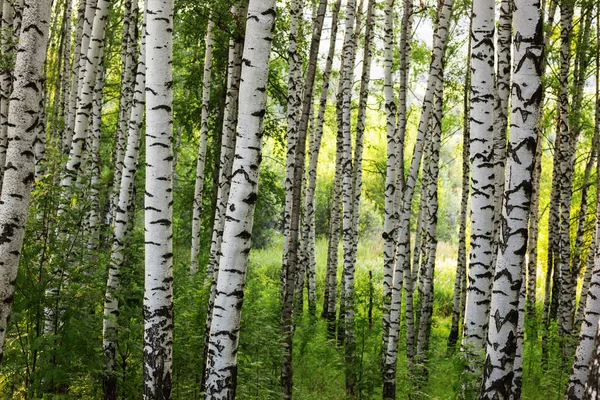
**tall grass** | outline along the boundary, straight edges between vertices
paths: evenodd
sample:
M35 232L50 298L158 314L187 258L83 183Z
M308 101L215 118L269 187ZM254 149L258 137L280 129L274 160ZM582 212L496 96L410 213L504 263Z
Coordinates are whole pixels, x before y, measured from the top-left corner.
M268 249L252 250L242 316L238 379L238 399L281 399L279 376L281 359L279 324L280 300L280 273L282 254L282 242L279 236ZM410 379L406 365L405 343L400 343L397 390L399 399L457 399L461 383L463 366L460 354L448 354L446 345L451 319L453 289L456 266L456 249L449 244L439 243L434 283L435 297L429 356L427 364L428 380L418 385ZM343 350L328 338L326 324L318 316L322 307L327 251L327 240L319 239L316 246L317 272L317 318L309 317L307 309L297 318L294 339L294 394L296 399L345 399ZM356 280L356 319L357 351L359 363L359 399L381 398L381 376L380 372L381 348L382 241L379 237L369 237L360 240L357 257ZM569 365L561 360L558 345L550 346L550 361L545 372L540 368L541 350L539 339L530 337L532 330L528 327L526 340L523 385L523 399L560 399L568 374ZM373 325L369 326L367 315L370 292L374 295ZM338 283L341 276L341 256L338 268ZM401 335L406 333L403 325ZM368 279L372 272L372 282Z

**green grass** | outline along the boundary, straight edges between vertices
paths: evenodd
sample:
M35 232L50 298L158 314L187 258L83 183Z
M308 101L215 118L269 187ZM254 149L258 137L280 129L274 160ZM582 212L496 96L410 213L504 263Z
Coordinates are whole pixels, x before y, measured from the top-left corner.
M279 347L280 274L282 251L282 241L278 236L267 249L252 250L242 317L238 380L238 399L280 399L279 373L281 354ZM409 378L406 365L405 343L401 339L399 356L397 389L399 399L455 399L460 388L462 365L460 354L447 355L446 342L450 327L456 259L456 249L445 243L439 243L436 266L434 315L431 334L427 382L418 387ZM381 318L380 301L382 293L382 240L373 236L360 241L358 250L356 276L356 318L357 352L359 360L359 398L367 399L381 398L380 350L381 342ZM306 299L304 314L297 319L294 340L294 399L345 399L344 351L328 338L326 323L319 318L312 318L308 315ZM538 340L526 340L522 399L560 399L567 378L568 366L556 361L560 359L557 346L551 347L549 367L544 373L540 368L541 348ZM321 312L327 251L327 240L319 239L316 246L317 272L317 317ZM373 327L368 326L367 315L369 288L369 270L373 273L374 298ZM338 283L341 273L341 256L338 267ZM405 333L403 325L402 338Z

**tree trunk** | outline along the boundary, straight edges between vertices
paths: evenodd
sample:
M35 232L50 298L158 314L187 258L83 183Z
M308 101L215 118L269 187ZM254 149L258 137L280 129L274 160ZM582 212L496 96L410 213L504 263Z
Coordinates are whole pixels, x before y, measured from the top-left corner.
M244 51L244 61L241 73L239 107L239 120L235 152L236 156L233 162L230 192L222 242L215 302L210 332L205 389L205 399L235 399L237 373L237 354L239 338L240 316L249 253L251 246L251 236L254 212L257 195L263 128L263 118L265 113L269 55L272 41L272 30L275 19L275 0L251 0L249 4Z
M432 108L432 103L435 87L441 78L443 66L442 61L443 55L447 41L449 24L452 6L452 0L446 0L440 8L439 13L439 22L434 36L431 65L417 136L409 173L405 185L400 206L399 229L394 270L389 322L389 334L385 349L385 359L383 371L384 380L383 393L383 399L395 399L396 393L396 369L400 328L401 299L403 271L409 252L410 216L411 206L415 185L421 161L426 130L428 129ZM404 117L399 114L399 119Z
M281 379L282 387L285 398L291 398L293 385L292 372L293 303L295 290L294 285L294 279L297 273L299 262L298 252L300 248L300 239L299 230L303 179L305 174L306 138L311 109L313 89L316 71L319 46L327 4L327 0L320 0L317 15L313 28L303 95L300 118L298 126L294 163L294 169L290 215L287 267L283 296L283 301L281 317L282 337L282 343L284 351L284 356L281 373Z
M291 211L293 199L292 197L294 170L294 164L297 142L297 126L299 121L302 104L302 97L301 70L302 63L299 59L298 46L298 37L299 21L302 15L303 8L301 0L291 0L289 13L290 15L290 21L288 51L288 83L287 106L286 114L287 120L287 144L286 167L285 190L286 194L283 221L283 235L284 239L283 248L283 256L281 276L282 284L284 287L289 284L286 280L289 258L290 234L289 229L291 222Z
M367 7L366 28L363 57L363 61L356 131L354 161L350 161L352 151L350 130L351 126L350 116L351 106L351 91L353 72L351 68L347 69L348 75L344 75L345 94L343 107L344 149L345 156L343 190L344 194L344 216L343 223L344 255L344 270L345 284L343 291L345 306L345 331L344 338L346 358L346 392L352 395L356 394L357 375L356 354L356 342L354 320L354 284L358 238L358 229L360 202L362 187L362 157L364 145L364 136L366 117L366 112L374 35L374 24L375 0L369 0ZM358 46L354 38L352 46ZM362 13L362 7L357 11Z
M172 86L172 60L173 0L148 0L146 12L148 16L146 29L146 161L145 212L145 267L144 322L144 397L154 399L171 399L172 377L173 282L172 209L172 137L173 133L172 118L173 91Z
M133 219L133 212L135 177L138 165L140 138L140 134L143 122L145 104L146 56L145 34L142 39L136 73L133 104L128 126L128 138L126 151L124 159L123 174L120 185L119 199L116 210L116 216L113 221L113 230L114 234L111 250L104 304L103 335L104 368L103 387L103 398L112 400L117 398L116 355L118 335L117 318L119 314L119 290L126 249L126 236L129 231L128 227ZM144 19L148 18L144 12ZM145 23L143 31L145 33Z
M105 28L108 12L109 0L98 0L91 36L89 47L84 58L82 58L82 63L79 74L84 77L81 81L77 102L77 109L74 128L73 138L68 160L66 164L64 176L60 183L62 188L66 189L70 189L78 175L81 166L84 147L86 140L90 119L97 68L101 60L100 55L101 49L104 45ZM82 49L86 48L82 43Z
M322 138L326 108L329 90L332 65L335 54L335 47L338 29L339 12L341 7L341 0L336 0L332 14L332 21L329 48L323 77L319 109L315 126L315 138ZM333 315L335 321L335 307L337 268L337 249L339 240L334 243L332 241L334 233L331 228L329 237L330 241L328 249L327 267L326 271L323 310L322 317L328 321L330 317L329 304L331 300L329 296L333 296ZM311 189L309 181L309 190L313 190L312 201L314 208L314 191L316 188L316 163L318 160L318 154L314 156L315 160L315 164L310 166L310 171L314 171L315 188ZM315 217L313 212L312 220L309 221L312 225L313 232L315 228ZM330 254L333 258L333 252L335 252L335 262L330 261ZM311 178L313 173L309 172ZM330 218L330 225L332 223Z
M22 249L31 191L31 186L34 180L34 169L35 159L33 145L37 132L37 127L43 104L44 65L50 20L51 5L49 0L26 0L23 16L24 25L34 29L26 29L21 33L15 63L15 79L8 112L8 131L9 145L7 151L7 162L0 204L0 257L3 261L3 267L0 271L0 296L2 300L0 310L0 361L3 354L3 347L14 293L17 270Z
M14 67L9 64L0 73L0 189L1 191L6 161L6 153L8 145L8 116L10 97L12 88L13 72ZM7 0L3 2L1 27L3 36L8 34L13 33L13 20L14 12L13 1ZM14 55L14 45L10 37L2 39L1 51L2 55L8 59Z
M387 157L385 189L384 220L383 232L382 236L384 241L383 256L383 319L382 323L383 337L382 343L385 344L389 327L389 308L391 296L392 273L393 269L397 215L395 207L397 172L396 168L398 163L396 159L397 153L397 132L396 128L398 111L394 91L393 71L394 29L394 0L386 0L384 12L384 89L386 120Z
M471 182L471 229L467 295L462 346L467 355L468 360L467 369L474 372L478 375L485 346L485 340L487 333L492 281L494 270L493 244L494 240L493 234L495 198L494 190L495 186L494 174L498 171L495 164L494 151L494 115L496 94L494 89L494 57L495 3L489 0L477 0L473 2L471 60L470 132Z
M205 48L204 67L202 89L202 97L200 129L200 141L197 158L194 199L193 205L192 228L192 236L190 270L190 274L195 274L198 269L198 258L200 247L200 233L203 195L204 179L204 175L209 127L208 125L210 98L213 50L214 42L213 34L214 22L209 18L205 40ZM207 283L210 281L211 271L206 270Z
M137 38L135 37L137 30L137 12L138 2L134 0L124 0L124 7L123 28L121 46L121 81L117 130L115 137L115 149L113 154L114 174L111 193L110 194L110 217L111 223L115 216L123 170L124 157L126 149L127 135L127 127L131 112L133 93L135 81L135 62L134 57L137 47Z
M443 104L443 71L437 84L431 123L431 142L430 157L424 168L423 175L427 177L426 201L427 205L424 211L424 239L427 245L426 257L423 261L423 284L421 292L421 304L416 353L416 363L419 367L422 377L426 380L427 358L433 313L434 293L434 274L437 245L437 234L438 192L439 160L442 130Z
M460 335L459 328L461 317L464 317L464 312L463 303L461 299L466 296L467 276L466 270L467 258L467 241L466 237L467 215L469 203L470 173L470 153L469 149L470 137L470 116L469 95L471 80L471 72L470 68L471 60L471 44L472 36L469 35L466 71L463 98L463 120L462 165L461 208L459 219L459 236L457 260L457 268L455 277L451 327L447 343L448 350L452 352L456 350L456 344ZM471 25L469 31L473 28Z
M522 270L527 240L527 223L531 194L531 180L535 155L539 105L541 97L541 73L539 63L542 56L543 46L540 3L529 0L516 0L513 14L514 44L512 106L510 139L508 143L505 187L501 235L497 265L494 279L486 357L481 398L486 399L507 398L511 391L516 344L518 317L518 301L522 278Z

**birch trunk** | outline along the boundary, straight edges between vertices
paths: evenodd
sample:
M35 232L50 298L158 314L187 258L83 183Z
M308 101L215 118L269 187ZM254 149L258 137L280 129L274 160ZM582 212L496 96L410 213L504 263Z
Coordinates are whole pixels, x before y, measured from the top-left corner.
M375 0L369 0L366 21L366 29L363 56L363 61L357 120L354 158L353 162L349 162L352 150L350 133L351 125L350 117L351 105L351 87L353 75L352 68L348 69L349 75L345 76L345 92L343 112L344 144L346 159L344 167L344 218L343 223L344 255L344 278L345 332L344 337L346 360L346 391L351 394L355 394L357 381L356 348L356 342L354 320L354 284L358 238L358 227L362 186L362 157L364 145L364 135L366 120L366 110L369 91L369 84L372 54L372 48L374 40L374 26ZM357 11L362 13L362 7ZM353 47L357 45L354 39Z
M69 100L69 109L65 132L63 136L63 150L65 154L69 155L71 149L75 126L79 99L87 66L86 58L90 47L90 42L97 4L97 0L80 0L79 10L78 12L79 18L75 41L72 79Z
M172 60L173 0L147 0L146 53L146 174L145 197L145 265L144 322L144 397L150 399L167 399L171 397L172 379L173 279L172 216L172 157L172 137L173 133L172 118L173 91L172 86Z
M492 281L494 271L493 258L494 190L495 185L494 174L496 173L494 153L494 110L495 106L494 73L494 52L495 6L492 0L476 0L473 4L471 58L470 135L471 187L471 230L467 296L462 347L470 361L467 368L476 372L479 366L478 360L482 359L487 333Z
M315 138L322 138L326 108L329 91L331 72L333 61L335 54L335 47L338 29L339 12L341 7L341 0L336 0L332 14L332 20L329 47L325 68L323 72L323 77L321 95L319 102L319 109L315 126ZM329 236L330 241L328 251L323 308L322 318L329 320L330 312L329 310L330 296L334 296L333 311L333 315L335 319L335 309L337 258L337 250L339 239L333 243L333 237L334 233L331 228ZM316 167L318 159L318 154L314 156L316 160L314 166L310 166L311 171L314 171L314 177L316 178ZM313 214L311 222L314 231L315 218ZM335 262L329 260L335 251ZM313 191L313 198L312 202L314 203L314 191L316 188L316 179L315 181ZM332 223L330 218L330 224Z
M285 189L286 193L284 214L283 217L283 235L284 239L283 248L282 275L281 277L283 286L289 285L286 280L289 258L290 234L289 229L291 222L292 197L294 170L294 162L297 144L297 126L299 122L299 115L302 105L301 62L298 51L298 36L299 22L303 9L301 0L290 0L290 24L288 48L288 83L287 106L286 114L287 120L287 145Z
M431 63L429 76L414 150L409 173L405 185L400 206L399 227L393 281L389 324L389 335L385 349L383 399L395 399L396 391L396 370L400 325L401 300L403 271L409 254L410 212L413 195L422 156L425 134L428 127L432 109L432 102L435 88L442 75L443 63L443 55L447 41L449 24L452 7L452 0L445 0L439 11L439 20L434 37ZM400 118L404 117L400 114Z
M579 339L573 363L571 374L565 394L565 400L578 399L584 399L587 381L591 371L593 356L595 336L599 329L600 311L600 260L599 241L600 223L597 217L594 242L590 248L589 260L594 259L593 263L588 263L580 300L580 306L584 302L585 308L579 334ZM594 140L597 140L600 129L600 95L598 91L600 84L597 78L596 83L596 93L595 97L596 103ZM596 78L600 70L600 56L596 50ZM596 216L600 209L600 196L596 197ZM600 187L600 174L597 174L596 181L597 187ZM600 172L600 158L597 163L597 168ZM600 31L597 31L597 39L600 38ZM596 155L592 153L591 159ZM599 150L597 148L591 152Z
M1 191L6 161L6 155L8 144L8 117L10 97L12 88L13 70L14 66L9 65L0 72L0 189ZM14 12L13 1L5 0L2 6L2 17L1 26L3 39L0 45L2 56L6 58L6 63L14 54L14 46L12 37L13 29L13 20Z
M469 200L470 166L470 153L469 149L470 137L470 111L469 94L471 82L471 71L469 66L471 63L471 44L472 36L469 35L466 72L464 88L463 107L462 177L461 196L461 209L459 219L459 239L457 259L457 267L454 285L452 316L451 328L447 343L448 349L453 352L456 348L457 339L463 335L459 335L459 326L465 310L463 306L462 298L466 297L467 275L466 267L467 263L467 240L466 236L467 216ZM471 25L469 31L473 28Z
M309 53L309 57L305 80L300 119L298 126L295 154L293 164L294 168L290 222L288 231L289 235L287 263L282 310L282 344L284 352L281 374L282 387L285 398L291 398L293 385L292 376L292 369L293 303L295 290L294 285L294 279L297 273L299 262L298 252L300 248L299 226L301 210L302 186L305 173L306 139L309 121L321 33L327 4L327 0L321 0L317 12L317 17L314 24Z
M139 58L136 70L133 105L129 121L127 146L124 159L123 176L120 184L119 199L113 224L114 235L111 250L104 304L103 337L104 370L103 383L103 398L108 399L117 399L116 353L118 342L118 329L117 318L119 314L119 295L120 283L126 248L128 228L133 218L133 204L135 189L135 176L138 166L140 139L140 134L143 122L145 103L145 87L146 73L145 56L146 48L144 35L141 44ZM144 19L148 18L144 12ZM145 22L143 32L145 32Z
M269 55L272 41L272 30L275 18L275 0L251 0L249 4L244 51L245 62L242 67L240 84L239 119L235 154L237 155L233 162L230 193L224 230L215 303L212 320L208 353L205 394L205 399L230 399L235 398L237 371L237 351L239 336L240 316L248 257L251 245L251 236L255 204L257 197L259 168L260 164L263 127L263 118L265 113Z
M527 222L531 197L531 180L535 153L538 123L539 104L541 97L541 72L539 68L543 50L543 45L540 3L529 0L516 0L513 17L514 43L512 106L510 139L507 150L506 176L501 235L497 265L494 279L486 357L481 395L481 399L505 399L510 395L516 346L517 327L519 314L518 307L519 290L522 283L522 270L527 240Z
M99 243L99 212L100 206L99 201L100 169L100 145L102 129L102 119L103 93L105 78L105 69L102 61L104 50L102 47L101 52L100 61L96 75L97 78L94 89L94 96L92 104L92 123L90 127L91 136L88 141L89 154L86 163L87 175L89 179L89 200L90 206L87 217L87 222L86 231L84 235L87 239L87 247L90 252L98 248Z
M214 278L218 269L221 244L226 210L230 189L230 179L235 147L239 90L242 63L243 39L243 32L238 30L230 40L229 45L227 84L227 90L221 143L219 177L219 185L217 193L217 202L215 210L215 214L207 272L212 270ZM241 29L245 28L245 19L247 10L245 6L234 6L231 11L235 20L241 24ZM213 279L214 286L217 279Z
M439 171L439 159L441 142L443 107L443 75L437 84L433 115L431 120L432 132L430 139L431 143L430 157L424 168L423 174L427 176L428 186L426 190L427 206L424 211L425 240L427 248L426 257L423 261L423 283L416 355L416 363L426 377L427 352L429 347L429 342L433 312L434 294L434 274L437 245L437 232L438 194L437 190Z
M9 145L7 151L7 162L4 177L4 186L1 197L0 218L0 257L3 261L3 267L0 271L0 297L2 301L0 309L0 358L2 357L4 341L6 335L17 275L17 270L22 249L31 191L31 186L34 180L34 170L35 158L33 146L43 105L42 85L45 78L43 74L51 12L50 0L26 0L23 16L25 29L21 32L15 63L15 77L8 115L8 131Z
M511 400L519 400L521 399L523 375L523 362L525 338L526 292L525 277L526 279L526 269L522 267L522 282L518 298L518 317L516 339L516 343L515 358L513 368L513 373L510 397L508 398Z
M214 23L209 15L209 19L206 33L203 81L202 86L202 95L200 141L197 158L194 200L193 204L191 258L190 265L190 273L195 274L198 269L198 256L200 248L200 233L203 195L204 179L204 174L208 136L208 123L210 99L211 80L212 68L212 58L214 41L213 35ZM207 271L207 280L208 280L212 271Z
M137 49L137 25L138 1L132 0L125 0L124 5L124 9L123 28L121 46L121 83L119 105L119 114L117 124L117 130L115 138L115 149L113 154L114 174L110 199L110 216L111 224L116 213L121 179L122 180L124 159L126 148L128 124L131 113L132 104L135 81L135 53Z
M507 130L511 71L511 55L512 11L512 2L509 0L502 0L500 6L499 20L497 32L497 40L498 44L497 55L497 68L495 90L495 100L493 130L494 162L494 177L495 181L494 200L494 223L492 235L492 266L496 264L496 260L498 251L498 233L500 228L502 199L504 184Z
M64 176L60 183L62 188L71 188L79 172L81 166L84 146L86 139L89 126L97 68L101 60L100 55L101 49L104 45L105 26L108 15L109 0L98 0L91 36L89 48L86 53L86 57L82 61L82 67L79 72L83 77L80 87L77 103L77 109L72 142L68 160L66 164Z
M593 400L597 399L600 391L600 326L598 332L597 330L596 337L594 343L595 348L590 363L590 370L587 381L586 385L585 390L584 400Z
M570 0L561 1L561 42L559 88L559 128L561 132L560 187L560 214L558 252L559 258L558 268L560 275L560 291L558 305L559 330L563 338L567 340L573 329L575 291L576 283L570 267L570 217L575 156L575 152L577 144L577 138L569 122L569 82L571 58L571 43L573 23L574 5ZM564 342L563 349L565 356L570 352L571 345Z
M392 74L394 42L394 0L386 0L384 11L384 91L386 119L387 161L386 170L384 214L383 238L384 242L383 255L383 319L382 323L383 337L382 344L386 343L387 332L389 328L389 309L391 294L392 275L394 258L396 224L398 216L395 207L397 173L397 131L396 127L398 110L394 93L394 83Z

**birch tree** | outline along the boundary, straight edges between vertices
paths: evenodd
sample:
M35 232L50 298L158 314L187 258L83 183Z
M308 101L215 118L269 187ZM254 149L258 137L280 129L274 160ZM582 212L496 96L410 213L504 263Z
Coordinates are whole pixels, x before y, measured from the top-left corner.
M145 267L144 312L144 398L171 398L172 378L173 281L172 214L173 195L172 190L172 105L173 101L172 74L173 0L147 0L146 51L146 164L145 207Z
M297 142L295 151L290 222L288 229L289 236L288 247L287 268L283 293L282 316L281 325L283 337L282 342L284 353L281 374L282 387L285 398L292 398L292 347L293 325L292 321L293 311L293 300L295 292L294 283L300 262L299 254L300 244L299 228L300 222L302 189L305 172L306 139L311 109L319 46L327 3L327 0L320 0L318 10L313 29L309 53L300 118L297 133Z
M192 274L197 272L198 266L198 257L200 246L200 234L202 207L204 180L204 174L208 136L208 121L209 113L213 50L214 40L213 36L214 22L209 18L205 41L204 72L202 84L202 93L200 141L197 158L196 174L192 221L192 237L191 256L190 271Z
M116 354L118 342L118 331L117 318L120 312L119 299L119 292L125 255L126 235L132 218L135 177L138 165L140 138L140 133L143 123L145 103L145 83L146 75L145 54L146 50L145 37L143 37L136 72L133 105L128 126L128 137L123 169L123 175L120 185L119 199L113 224L114 235L111 250L104 304L103 335L103 347L105 375L103 385L103 394L105 398L117 399L117 379L115 375L116 363ZM145 12L143 18L147 18Z
M254 211L257 195L258 176L260 164L263 127L263 118L265 113L269 55L272 41L272 30L276 14L274 0L263 1L251 0L249 4L244 50L244 60L241 73L239 107L239 120L235 152L237 156L233 162L230 192L222 242L215 302L210 332L206 377L205 399L229 399L235 397L237 366L237 352L239 337L240 315L252 229Z
M20 36L15 63L15 79L8 112L8 141L6 170L4 176L0 210L0 257L3 261L3 267L0 271L0 296L2 300L0 311L0 359L3 353L4 343L14 292L18 266L22 248L34 174L35 157L33 146L42 110L43 100L44 63L50 22L51 2L47 0L25 0L23 19L24 28Z
M539 104L541 97L541 72L539 68L543 47L540 3L528 0L516 0L513 16L514 45L512 105L510 138L508 142L505 187L501 234L497 266L494 278L483 382L481 394L482 399L508 398L511 390L516 343L518 316L518 301L519 291L522 281L522 270L527 240L527 224L531 195L531 179L536 145Z
M474 364L468 368L477 368L476 360L483 355L487 330L493 271L493 236L495 171L494 146L494 102L495 98L494 81L494 52L495 6L494 1L484 0L475 0L473 4L471 50L470 138L471 184L471 231L467 294L462 347Z
M384 348L385 358L383 373L384 380L383 399L396 399L396 373L400 324L401 298L404 268L409 252L410 212L414 189L422 157L425 134L428 127L433 105L433 97L436 85L441 78L443 63L443 54L447 43L449 23L453 4L451 0L446 0L439 10L437 28L434 35L432 55L426 91L423 101L423 106L419 123L417 136L412 158L409 174L406 179L399 208L399 229L396 249L389 323L389 334L387 342Z

